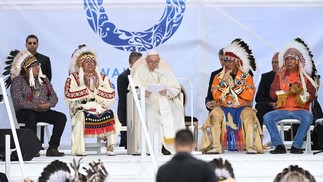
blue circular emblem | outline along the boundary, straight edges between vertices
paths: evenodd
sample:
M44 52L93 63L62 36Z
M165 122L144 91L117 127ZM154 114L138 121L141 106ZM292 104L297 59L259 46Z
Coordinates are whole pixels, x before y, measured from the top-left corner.
M182 20L185 9L185 0L166 0L166 6L163 14L158 23L154 25L150 28L141 32L134 32L123 30L117 28L114 23L110 22L108 17L103 6L103 0L84 0L84 6L88 22L94 32L99 34L103 41L113 46L118 49L128 51L135 51L140 52L152 49L162 44L168 40L176 31L180 25Z

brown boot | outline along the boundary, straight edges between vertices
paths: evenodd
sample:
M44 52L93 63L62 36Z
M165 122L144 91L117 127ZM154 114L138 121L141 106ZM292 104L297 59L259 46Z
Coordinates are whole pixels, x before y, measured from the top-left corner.
M46 152L46 156L51 157L60 157L65 155L65 153L61 152L60 153L57 149L53 148L54 149L48 149Z

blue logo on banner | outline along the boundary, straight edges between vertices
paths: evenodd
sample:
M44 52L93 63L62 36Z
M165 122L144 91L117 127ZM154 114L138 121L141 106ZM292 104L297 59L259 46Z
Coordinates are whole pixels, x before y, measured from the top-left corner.
M105 10L103 6L103 0L84 0L84 6L86 13L88 22L95 33L99 34L103 41L113 46L118 49L128 51L136 51L140 52L152 49L167 41L176 31L180 25L182 20L185 9L185 0L166 0L166 6L163 14L159 22L150 28L141 32L133 32L122 30L117 28L114 23L110 22Z

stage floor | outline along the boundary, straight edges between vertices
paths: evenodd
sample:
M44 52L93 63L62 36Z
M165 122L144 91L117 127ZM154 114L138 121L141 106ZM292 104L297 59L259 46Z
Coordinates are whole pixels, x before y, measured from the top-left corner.
M224 154L214 155L203 155L198 152L192 152L195 157L205 161L210 161L216 158L221 158L226 159L232 164L237 181L242 182L272 182L276 175L278 173L290 165L298 165L309 171L313 174L317 181L323 181L323 153L313 155L313 153L295 154L286 153L288 154L271 155L267 150L265 154L249 155L237 152L226 152ZM96 161L99 159L103 162L110 176L110 181L122 182L129 181L151 182L155 181L155 174L150 156L145 156L146 163L141 162L141 156L136 156L128 155L126 151L123 147L116 147L116 156L109 156L105 155L105 150L103 147L101 155L98 155L93 152L88 152L88 156L82 157L81 166L87 167L91 161ZM58 159L69 164L75 159L78 160L80 157L71 156L69 150L62 150L67 154L63 157L45 157L45 150L42 150L39 157L34 158L30 161L25 161L25 175L34 180L37 180L44 168L51 162ZM19 163L16 161L11 163L10 170L11 181L22 181L21 173ZM173 156L166 156L160 155L157 157L159 166L170 160ZM0 171L5 171L5 162L0 162Z

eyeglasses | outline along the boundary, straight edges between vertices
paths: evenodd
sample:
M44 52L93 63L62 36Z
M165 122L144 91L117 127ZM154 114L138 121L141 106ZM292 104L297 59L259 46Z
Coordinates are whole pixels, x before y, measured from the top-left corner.
M33 45L31 44L35 45L38 43L36 42L28 42L28 45Z
M233 63L236 61L240 60L238 59L233 57L227 56L223 58L225 59L223 60L224 62Z

